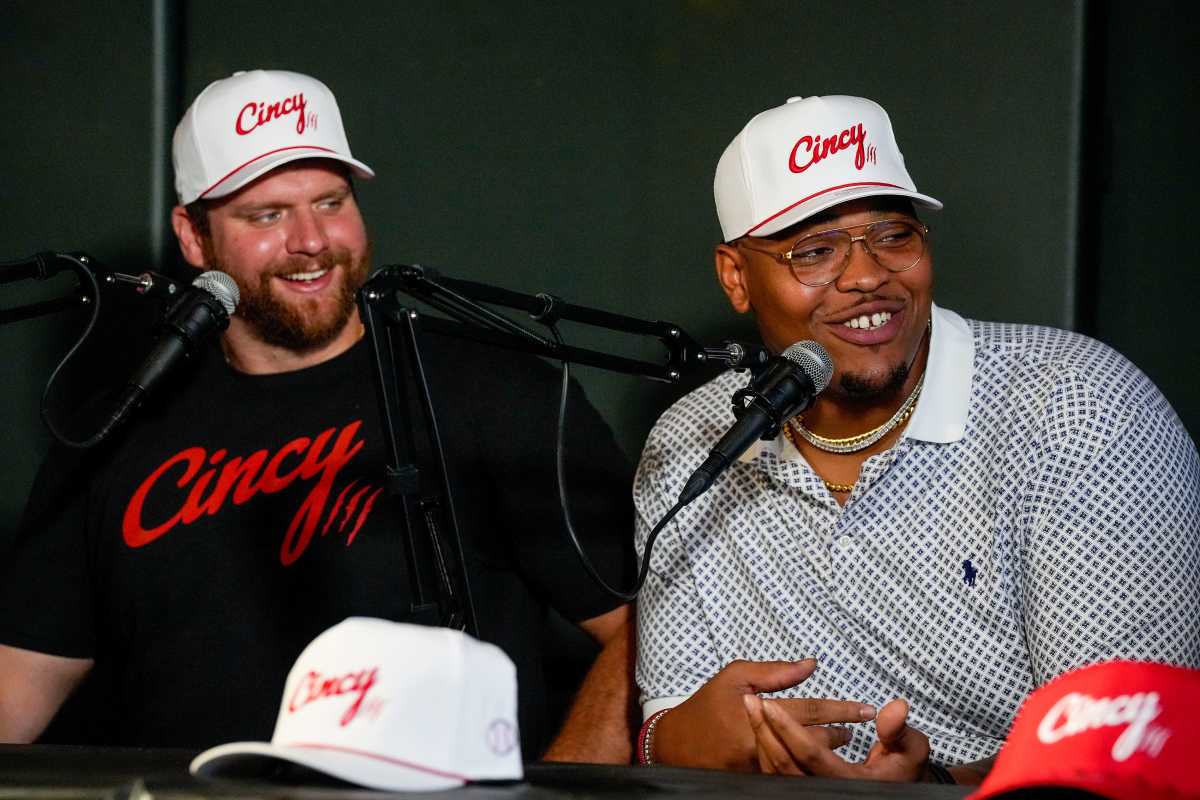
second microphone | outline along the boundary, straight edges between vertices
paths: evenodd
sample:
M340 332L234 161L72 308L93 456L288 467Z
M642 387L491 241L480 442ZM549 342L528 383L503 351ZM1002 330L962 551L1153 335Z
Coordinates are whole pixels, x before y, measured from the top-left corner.
M790 345L781 355L772 357L767 366L747 386L733 396L734 412L738 419L714 447L704 462L690 477L679 496L680 504L689 503L709 488L717 476L759 439L771 439L778 435L783 423L808 408L818 394L827 387L832 377L834 368L832 360L824 347L814 341L804 340Z

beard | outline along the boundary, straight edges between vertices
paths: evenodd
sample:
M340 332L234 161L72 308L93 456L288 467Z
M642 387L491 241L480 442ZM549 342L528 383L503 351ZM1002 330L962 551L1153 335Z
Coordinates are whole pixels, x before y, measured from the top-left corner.
M849 373L844 374L840 377L839 386L843 394L849 399L857 401L871 401L879 399L888 395L897 393L902 389L910 371L909 365L902 362L894 367L888 375L861 375Z
M259 274L256 281L245 279L232 272L228 272L238 285L241 297L235 313L263 343L300 353L316 350L332 342L344 329L355 311L356 293L367 280L371 258L371 247L369 242L361 258L355 259L348 249L327 250L316 257L292 257L270 271ZM289 301L279 295L272 283L275 277L318 269L333 270L340 265L343 269L343 276L333 297L306 297L298 294ZM223 269L208 242L206 262L213 269Z

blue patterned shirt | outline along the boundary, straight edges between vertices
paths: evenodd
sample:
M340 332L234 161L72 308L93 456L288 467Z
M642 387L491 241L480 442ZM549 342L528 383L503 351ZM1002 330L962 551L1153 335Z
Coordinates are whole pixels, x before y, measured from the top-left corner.
M929 736L935 757L956 764L995 754L1027 694L1059 673L1083 664L1121 656L1200 667L1200 465L1194 443L1161 393L1140 371L1109 347L1079 334L1043 327L970 321L935 306L924 390L903 437L889 450L866 459L847 505L840 507L807 462L784 438L758 444L665 528L653 550L652 569L639 601L638 681L645 715L683 701L732 660L819 659L818 671L804 683L777 696L845 698L880 705L895 697L910 701L910 722ZM634 485L639 553L652 526L667 512L690 473L733 421L729 399L747 378L731 371L689 394L664 413L648 439ZM857 726L843 756L861 761L876 737L870 724Z

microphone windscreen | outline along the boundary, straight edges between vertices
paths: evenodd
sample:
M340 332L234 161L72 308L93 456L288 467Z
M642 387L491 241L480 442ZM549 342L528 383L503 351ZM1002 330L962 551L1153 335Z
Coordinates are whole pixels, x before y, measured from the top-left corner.
M192 285L213 295L224 308L227 314L232 315L237 305L240 301L240 292L236 283L232 277L220 271L211 270L202 273L194 280Z
M781 356L797 365L814 384L814 394L819 394L828 386L832 378L834 367L833 362L826 349L817 342L809 340L803 340L794 343L785 349Z

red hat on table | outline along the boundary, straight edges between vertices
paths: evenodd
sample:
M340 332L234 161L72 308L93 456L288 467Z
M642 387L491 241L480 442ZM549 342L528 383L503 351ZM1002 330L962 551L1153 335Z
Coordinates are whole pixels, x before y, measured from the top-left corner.
M1081 790L1115 800L1150 798L1200 798L1200 671L1154 663L1113 661L1082 668L1063 675L1032 693L1024 704L989 776L969 800L996 798L1021 789L1053 787Z

